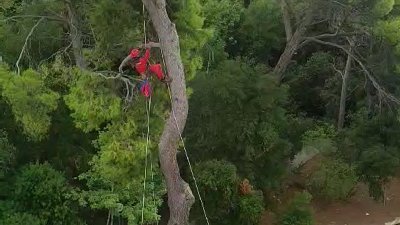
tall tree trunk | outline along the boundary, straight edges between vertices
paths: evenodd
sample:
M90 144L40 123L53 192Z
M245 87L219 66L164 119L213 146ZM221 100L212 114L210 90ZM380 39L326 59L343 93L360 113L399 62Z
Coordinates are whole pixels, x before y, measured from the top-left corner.
M346 110L346 104L347 94L348 82L350 74L351 65L352 61L352 57L349 55L348 54L345 68L345 70L342 79L342 83L340 101L340 105L338 119L338 125L337 123L338 129L339 131L343 129L344 125L345 116ZM350 52L352 52L352 51L350 47Z
M289 42L292 36L292 32L291 19L288 7L286 0L280 0L280 4L282 13L282 17L285 29L287 43Z
M188 112L188 103L186 93L186 88L183 65L180 55L179 38L175 26L169 18L166 9L166 4L165 0L142 0L149 13L151 20L160 40L160 45L161 49L164 54L168 73L173 79L170 85L172 94L172 109L173 111L166 122L159 144L159 153L161 168L166 181L168 194L168 203L170 211L170 216L168 225L184 225L189 224L189 215L190 209L194 202L194 197L188 184L181 178L176 156L178 144L180 139L180 132L184 129Z
M82 33L80 28L80 24L78 18L76 7L72 1L74 0L65 0L66 4L68 13L68 21L70 36L71 41L73 50L73 53L75 60L77 66L82 69L86 69L87 65L85 60L83 56L82 50L83 46L82 41Z
M293 56L297 49L298 49L299 45L303 39L307 29L307 25L309 25L312 19L313 10L309 8L302 22L299 24L294 33L287 42L284 51L279 58L278 62L274 68L273 72L277 77L278 84L282 84L281 83L284 77L284 74L287 68L290 63ZM281 7L284 19L284 23L286 32L287 35L290 28L291 32L291 26L287 27L290 23L290 18L285 18L288 13L287 6L283 7ZM288 39L288 34L286 38ZM286 4L285 3L280 4Z

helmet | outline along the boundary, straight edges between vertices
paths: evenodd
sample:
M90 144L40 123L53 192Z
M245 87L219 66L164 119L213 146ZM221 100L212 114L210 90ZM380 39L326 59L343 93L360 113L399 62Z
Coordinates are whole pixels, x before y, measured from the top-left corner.
M131 58L135 58L139 57L140 53L139 49L132 49L130 53Z

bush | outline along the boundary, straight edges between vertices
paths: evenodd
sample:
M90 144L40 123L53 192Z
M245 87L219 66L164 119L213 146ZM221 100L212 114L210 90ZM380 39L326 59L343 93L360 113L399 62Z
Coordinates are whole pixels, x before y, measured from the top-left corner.
M313 225L314 223L312 216L312 214L310 204L312 197L308 192L305 192L301 193L297 193L286 209L284 213L281 216L279 221L279 225Z
M317 194L321 197L330 201L337 200L346 200L349 196L354 188L358 180L356 173L355 168L347 164L337 160L331 160L324 162L320 169L313 174L309 182L309 187L310 185L312 191Z
M204 196L204 201L207 206L209 216L211 220L217 222L227 217L231 210L231 207L234 203L237 196L237 185L238 179L236 171L237 171L236 167L230 162L222 160L212 160L210 161L200 162L195 165L194 169L202 196ZM203 217L202 213L198 204L196 208L193 210L199 218Z
M264 201L263 197L261 193L256 192L249 195L242 196L239 201L239 214L240 224L247 225L252 225L259 224L260 219L262 214L264 210Z
M4 216L5 217L0 219L0 224L15 225L45 225L45 222L42 221L38 218L32 215L24 213L10 213L8 216L7 214Z
M36 216L42 221L47 221L46 224L51 224L55 225L60 224L70 224L66 222L74 219L75 215L71 207L71 203L66 196L70 191L65 177L59 172L55 170L47 163L43 164L32 164L24 167L17 176L14 188L13 199L16 211L23 212Z

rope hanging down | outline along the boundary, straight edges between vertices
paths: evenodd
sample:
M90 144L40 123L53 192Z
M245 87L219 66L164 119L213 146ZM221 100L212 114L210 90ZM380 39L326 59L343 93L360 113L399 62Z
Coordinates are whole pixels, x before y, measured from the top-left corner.
M206 220L207 225L210 225L208 217L206 212L204 203L200 193L196 178L195 177L191 163L189 157L188 152L186 148L185 143L182 136L179 125L178 124L174 109L172 105L173 103L170 85L168 84L167 83L168 92L170 100L172 114L174 119L175 125L177 129L178 133L180 137L180 142L181 140L184 151L186 159L188 163L191 175L194 182L197 194L199 198L204 216ZM161 48L161 55L164 68L166 68L166 65L163 52Z
M210 225L209 221L205 208L204 203L200 194L200 192L198 186L197 181L194 174L192 167L184 141L182 136L180 130L179 126L177 122L177 118L176 118L174 109L172 107L172 97L170 87L168 84L168 91L171 103L171 108L175 123L177 130L179 134L182 145L185 153L186 159L188 163L192 178L193 178L197 194L199 198L203 212L204 215L207 223L207 225Z
M146 146L145 147L145 167L144 171L143 190L142 200L141 219L141 224L143 225L144 223L144 214L146 195L146 186L147 174L148 154L148 150L150 134L150 120L151 100L151 96L150 94L148 101L146 101L147 124ZM143 12L143 24L144 40L144 44L148 43L147 42L146 30L145 13L145 7L143 3L142 14ZM151 167L152 169L152 164ZM153 174L152 177L153 179Z
M180 130L175 113L175 112L172 106L173 103L171 91L169 84L167 84L170 101L171 105L171 109L176 127L185 153L186 159L188 163L192 178L193 178L197 194L199 198L203 212L207 225L210 225L208 217L205 208L205 206L198 187L197 181L194 174L193 170L188 154L183 138L181 134ZM151 97L150 95L149 101L148 108L146 103L147 119L147 135L146 148L145 171L145 175L143 187L143 196L141 224L145 223L144 222L144 218L145 196L146 183L147 171L147 160L149 140L150 128L150 127L149 123L150 119ZM145 13L145 7L143 3L143 9L142 7L143 14L143 18L144 40L144 44L147 44L146 28ZM164 56L162 49L161 50L161 54L164 67L166 66ZM154 197L154 189L153 191L153 199ZM152 180L153 178L153 172L152 174ZM152 170L152 166L151 164L151 168Z
M141 224L145 223L144 222L144 217L145 199L146 186L147 174L148 155L148 150L150 134L150 118L151 100L151 96L150 96L148 101L146 101L146 105L147 121L147 133L146 138L145 157L145 167L144 172L143 191L142 201L141 220Z

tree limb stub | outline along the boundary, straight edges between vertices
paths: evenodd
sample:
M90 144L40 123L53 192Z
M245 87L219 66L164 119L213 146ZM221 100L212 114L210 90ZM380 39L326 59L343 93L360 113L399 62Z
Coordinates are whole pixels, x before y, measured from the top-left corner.
M176 156L178 144L180 139L180 133L185 127L188 111L188 103L186 93L186 88L183 65L180 55L179 38L175 26L171 21L167 13L165 0L142 0L149 14L156 32L160 41L161 50L164 56L168 74L173 78L170 85L172 98L172 110L175 112L176 120L175 122L172 112L167 120L159 143L159 155L162 172L166 181L168 196L168 203L170 211L170 216L168 225L184 225L189 224L189 215L190 209L194 202L194 197L188 184L181 178ZM181 128L180 132L177 127Z

